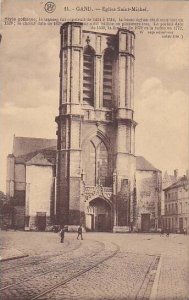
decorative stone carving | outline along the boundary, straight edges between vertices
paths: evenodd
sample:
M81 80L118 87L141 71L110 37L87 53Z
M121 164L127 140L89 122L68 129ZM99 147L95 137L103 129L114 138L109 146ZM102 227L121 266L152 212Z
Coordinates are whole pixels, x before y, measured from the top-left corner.
M105 198L110 200L113 193L113 189L110 187L103 187L103 194Z
M90 214L94 214L94 207L92 206L87 206L87 213Z
M99 197L109 201L111 201L111 197L113 192L111 187L104 187L100 185L95 185L97 186L85 186L84 188L84 192L85 200L90 202L92 200Z

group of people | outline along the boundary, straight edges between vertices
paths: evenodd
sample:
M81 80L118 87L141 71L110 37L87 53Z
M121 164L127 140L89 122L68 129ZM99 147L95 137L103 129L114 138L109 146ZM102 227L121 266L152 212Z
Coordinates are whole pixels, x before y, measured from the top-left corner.
M165 235L164 234L168 237L170 233L169 229L167 228L166 230L162 229L160 235L161 236Z
M66 231L68 230L63 226L60 231L60 236L61 238L60 242L63 243L64 243L65 230ZM78 227L77 233L78 233L77 238L78 240L80 236L81 240L83 240L82 229L81 225Z
M160 235L161 236L162 236L165 234L168 238L170 234L170 232L169 228L165 228L167 229L162 229ZM182 234L187 235L187 230L186 229L182 229L184 230L180 233L184 233ZM177 231L176 233L178 233Z

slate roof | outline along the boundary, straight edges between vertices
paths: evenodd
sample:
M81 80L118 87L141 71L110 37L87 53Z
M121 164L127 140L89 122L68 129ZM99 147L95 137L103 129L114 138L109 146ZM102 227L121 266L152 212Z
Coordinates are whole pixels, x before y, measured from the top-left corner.
M178 180L169 186L162 190L166 191L164 190L169 190L175 188L187 185L189 184L189 181L186 176L181 177L179 180Z
M36 165L37 164L37 159L39 163L45 164L45 160L48 164L55 164L56 162L56 153L57 143L56 139L31 138L29 137L15 137L14 135L13 150L13 154L15 158L16 163L20 163L24 164L30 161L31 160L36 161ZM38 157L35 160L34 157Z
M51 148L36 150L38 151L31 152L24 155L19 156L15 158L16 163L22 163L24 164L28 162L33 159L33 158L39 154L41 154L52 164L56 164L56 147L49 147Z
M18 137L14 136L13 147L13 155L16 157L30 153L34 152L39 150L57 146L57 142L56 139L50 139L38 138L22 137Z
M136 156L136 168L137 170L146 171L154 171L161 172L160 170L156 168L148 161L142 156Z

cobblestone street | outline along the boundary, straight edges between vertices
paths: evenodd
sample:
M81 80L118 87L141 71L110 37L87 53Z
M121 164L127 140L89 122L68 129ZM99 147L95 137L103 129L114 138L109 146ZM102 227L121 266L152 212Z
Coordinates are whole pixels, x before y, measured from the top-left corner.
M7 249L18 251L28 256L17 259L9 260L0 262L2 275L0 284L1 298L3 300L23 299L27 300L32 299L88 299L107 299L118 300L125 299L188 299L189 291L188 283L189 273L189 263L188 258L189 240L188 236L178 235L171 235L168 237L161 237L157 234L123 234L101 233L85 233L83 241L76 239L77 234L71 233L66 233L65 238L65 242L61 245L59 235L54 233L26 232L1 232L1 246Z

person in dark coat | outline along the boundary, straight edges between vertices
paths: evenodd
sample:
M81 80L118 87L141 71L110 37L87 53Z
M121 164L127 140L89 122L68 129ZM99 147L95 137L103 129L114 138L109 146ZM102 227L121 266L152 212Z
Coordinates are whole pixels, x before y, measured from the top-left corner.
M64 243L64 236L65 230L64 226L63 226L60 231L60 236L61 238L60 242L63 243Z
M168 227L166 231L166 236L169 237L170 232Z
M80 235L81 239L82 240L83 240L82 231L82 229L81 224L78 228L78 234L77 238L78 240Z

